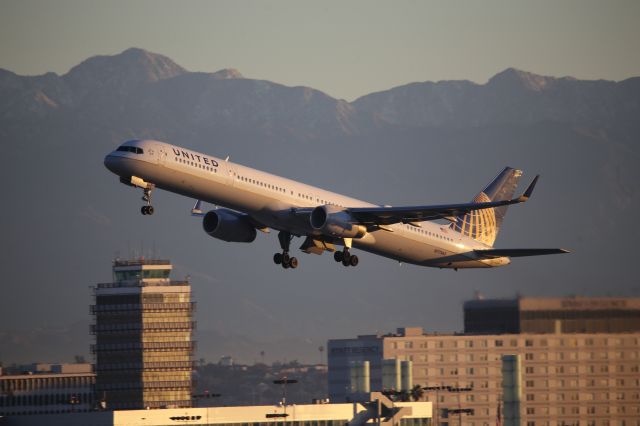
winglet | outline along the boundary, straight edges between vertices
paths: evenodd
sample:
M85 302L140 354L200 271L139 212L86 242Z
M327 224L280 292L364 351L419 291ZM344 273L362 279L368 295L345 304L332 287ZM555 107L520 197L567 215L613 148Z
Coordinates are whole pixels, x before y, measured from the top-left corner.
M527 188L523 194L518 199L519 202L524 202L528 200L532 194L533 191L540 176L541 175L536 175L536 176Z

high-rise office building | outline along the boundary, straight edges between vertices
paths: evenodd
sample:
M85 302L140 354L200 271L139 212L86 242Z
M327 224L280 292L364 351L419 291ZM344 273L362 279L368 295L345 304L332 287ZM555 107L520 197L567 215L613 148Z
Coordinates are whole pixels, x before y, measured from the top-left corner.
M95 320L91 329L96 341L91 350L95 353L96 391L97 399L105 402L107 409L164 408L191 407L193 359L195 344L193 340L195 302L191 301L191 289L188 281L171 281L170 276L172 266L168 260L141 259L131 260L115 260L113 264L113 282L97 284L94 288L95 304L90 307Z
M530 333L620 333L640 331L640 298L625 298L603 297L594 298L580 297L554 298L539 298L522 297L514 299L480 299L464 302L464 329L466 334Z

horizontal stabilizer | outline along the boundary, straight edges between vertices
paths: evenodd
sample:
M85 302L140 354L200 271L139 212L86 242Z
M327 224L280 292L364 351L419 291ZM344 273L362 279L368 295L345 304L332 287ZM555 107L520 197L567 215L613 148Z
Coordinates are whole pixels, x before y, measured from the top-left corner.
M496 249L478 250L474 250L475 253L481 257L489 258L508 257L522 257L543 255L558 254L569 253L569 251L564 249L554 248L549 249Z

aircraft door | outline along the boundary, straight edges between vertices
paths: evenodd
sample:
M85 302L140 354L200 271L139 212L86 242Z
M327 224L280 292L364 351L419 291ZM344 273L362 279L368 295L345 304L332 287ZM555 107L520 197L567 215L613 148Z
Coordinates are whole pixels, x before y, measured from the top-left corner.
M159 164L164 165L167 159L168 154L166 150L163 146L157 146L156 149L157 153L156 154L156 160Z
M225 160L224 164L225 164L227 180L227 184L233 187L235 183L237 176L237 171L235 167L231 164Z

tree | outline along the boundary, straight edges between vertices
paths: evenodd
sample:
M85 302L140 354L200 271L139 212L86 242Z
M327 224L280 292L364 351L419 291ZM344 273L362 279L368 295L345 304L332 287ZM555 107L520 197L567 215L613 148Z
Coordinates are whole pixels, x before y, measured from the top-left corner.
M413 386L413 387L410 391L411 399L414 401L421 401L424 395L424 392L423 387L417 384Z

